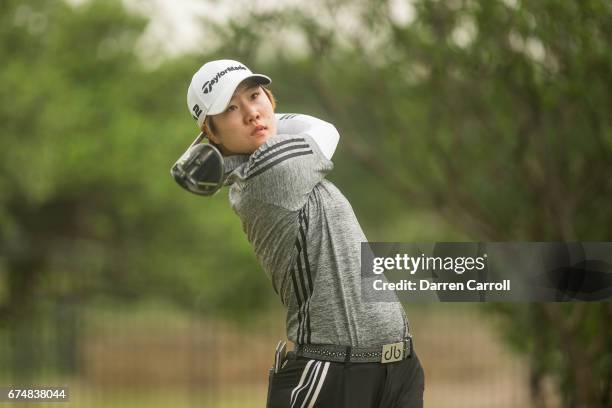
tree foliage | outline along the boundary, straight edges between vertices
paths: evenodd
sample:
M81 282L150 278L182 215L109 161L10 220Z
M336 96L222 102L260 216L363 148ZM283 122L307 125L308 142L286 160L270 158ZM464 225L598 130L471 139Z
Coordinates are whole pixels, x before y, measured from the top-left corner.
M171 165L193 139L197 131L185 109L186 81L201 61L188 57L173 59L154 70L147 69L134 52L147 20L127 11L120 1L88 1L74 7L58 0L43 2L6 0L0 4L0 123L0 323L12 339L15 371L27 370L26 356L35 361L35 350L43 349L34 335L45 321L51 321L70 305L77 312L93 302L108 299L118 302L133 302L153 297L164 299L191 311L217 311L239 318L244 309L265 307L271 291L262 276L226 201L222 195L206 201L181 191L168 174Z
M388 193L404 204L404 211L417 209L432 210L471 241L499 241L610 240L612 213L607 210L612 194L609 172L612 159L612 129L610 115L612 107L612 55L608 50L612 39L612 7L605 1L520 0L516 1L489 0L345 1L318 1L312 12L291 8L241 15L231 24L214 28L224 34L220 51L229 47L238 55L258 60L274 78L282 100L297 107L313 104L340 129L347 154L362 165ZM493 309L504 318L508 340L531 358L533 399L542 403L541 383L546 374L555 378L565 406L608 406L612 401L612 334L608 328L612 310L609 303L597 304L534 304L525 306L497 305ZM353 179L352 189L371 193L361 179ZM243 35L247 26L249 42L233 41ZM276 40L280 47L269 50ZM293 52L298 43L301 53Z
M125 10L120 0L92 0L73 7L61 1L6 0L0 3L0 194L0 319L22 351L16 365L36 347L34 337L17 322L34 322L58 311L49 305L83 305L102 298L123 302L160 297L190 310L207 309L241 312L275 301L223 193L207 201L180 191L168 176L169 167L196 135L185 108L185 90L191 74L205 59L235 58L271 76L281 111L313 113L334 123L343 137L333 175L354 204L363 225L392 224L405 214L436 214L421 223L430 235L434 218L442 239L461 237L476 241L533 240L609 240L612 213L606 211L612 192L608 171L612 156L611 110L612 68L612 8L605 0L414 0L320 0L303 7L263 11L245 3L240 15L219 25L207 20L205 48L193 55L167 59L156 69L144 67L135 50L148 21ZM544 376L555 377L566 406L608 406L612 400L612 334L609 329L610 304L571 304L495 305L494 312L504 317L506 338L517 349L530 357L534 401L542 400L541 386ZM402 235L404 240L420 240L425 232Z

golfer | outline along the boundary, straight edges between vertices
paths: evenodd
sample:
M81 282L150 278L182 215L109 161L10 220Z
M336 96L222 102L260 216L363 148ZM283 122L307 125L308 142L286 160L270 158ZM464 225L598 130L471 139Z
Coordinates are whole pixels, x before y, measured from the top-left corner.
M331 160L339 139L338 131L331 124L306 115L295 114L275 115L275 98L265 86L271 83L270 77L253 73L242 63L231 60L217 60L204 64L194 75L188 89L188 108L201 130L224 156L225 184L230 186L229 198L258 259L287 311L287 338L294 343L294 350L280 357L270 377L267 407L328 407L332 408L407 407L423 407L424 372L415 353L406 317L400 303L367 303L361 301L360 243L367 240L348 201L335 185L324 178L334 168ZM244 350L250 349L246 340Z

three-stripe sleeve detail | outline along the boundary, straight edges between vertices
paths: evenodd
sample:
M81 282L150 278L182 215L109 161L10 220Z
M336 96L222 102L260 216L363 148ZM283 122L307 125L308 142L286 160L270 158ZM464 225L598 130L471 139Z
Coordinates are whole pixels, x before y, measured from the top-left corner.
M302 138L295 138L291 139L288 139L277 143L273 145L268 147L267 149L254 153L253 158L254 162L258 162L260 158L268 154L273 150L285 145L292 143L300 142L304 142L306 141Z
M299 291L296 277L295 268L292 267L290 272L291 272L292 283L293 285L293 290L296 296L297 301L298 305L298 342L299 344L300 335L302 327L302 304L301 297Z
M306 216L304 211L300 211L298 215L298 217L299 221L305 225L306 229L308 229L308 220Z
M296 253L295 266L291 269L293 288L298 304L298 319L297 344L307 344L311 343L311 328L309 308L310 306L310 300L313 290L313 278L308 257L307 242L307 219L304 206L298 213L298 233L295 241Z
M253 158L253 163L247 174L247 179L254 177L266 171L282 162L291 158L313 154L312 150L304 138L295 138L286 140L269 147Z

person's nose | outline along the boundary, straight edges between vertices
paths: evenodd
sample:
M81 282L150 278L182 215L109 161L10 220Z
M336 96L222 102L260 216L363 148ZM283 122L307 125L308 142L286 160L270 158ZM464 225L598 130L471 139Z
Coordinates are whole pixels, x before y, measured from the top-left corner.
M259 120L260 116L259 111L256 106L252 105L248 105L246 112L245 119L247 123L248 124L249 124L258 120Z

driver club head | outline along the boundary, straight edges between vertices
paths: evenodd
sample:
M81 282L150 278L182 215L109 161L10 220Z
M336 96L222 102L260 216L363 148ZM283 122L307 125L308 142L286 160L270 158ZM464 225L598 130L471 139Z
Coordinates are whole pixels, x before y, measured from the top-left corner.
M224 162L223 157L219 150L213 145L206 143L200 143L204 137L202 132L171 168L171 174L173 178L181 187L194 194L206 196L212 196L223 186L224 166Z

